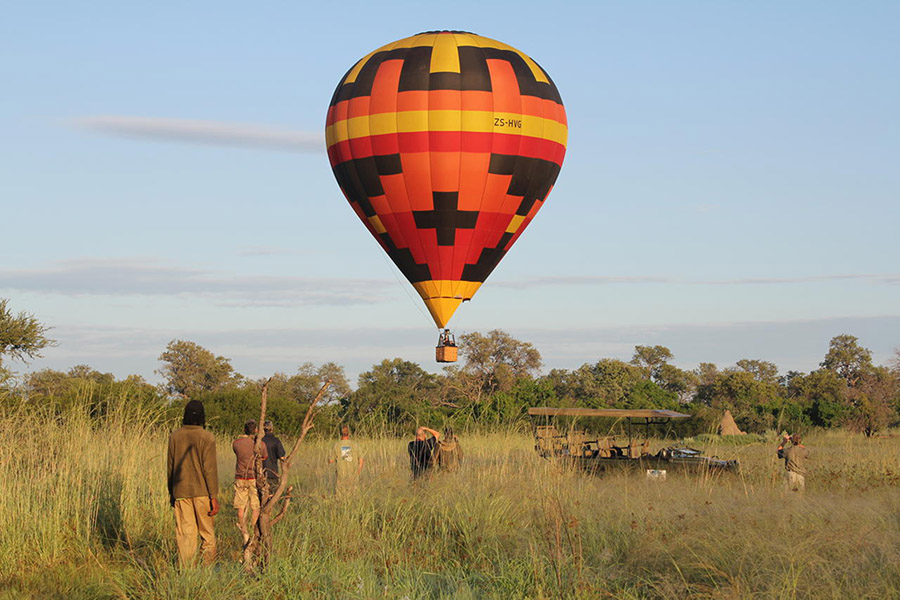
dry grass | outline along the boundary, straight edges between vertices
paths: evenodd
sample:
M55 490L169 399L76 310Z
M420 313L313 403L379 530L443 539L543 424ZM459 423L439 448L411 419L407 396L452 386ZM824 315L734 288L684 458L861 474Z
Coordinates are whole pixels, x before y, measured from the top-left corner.
M0 591L0 598L40 597L99 598L900 598L900 501L895 488L900 471L900 438L866 440L843 432L808 436L814 459L805 497L783 493L772 444L707 447L708 453L742 459L742 477L671 477L666 481L649 481L634 473L599 478L559 469L534 455L530 438L517 434L463 437L468 456L462 471L410 483L404 439L361 440L367 463L360 489L341 500L330 495L325 455L332 442L315 442L302 449L296 474L297 502L288 518L276 528L274 559L264 578L250 579L238 568L239 538L230 504L229 477L233 464L229 439L219 440L223 511L217 521L220 555L216 568L181 572L175 567L174 530L165 492L164 463L167 429L158 425L158 415L127 409L123 403L98 427L85 417L42 418L24 413L0 419L2 495L0 499Z

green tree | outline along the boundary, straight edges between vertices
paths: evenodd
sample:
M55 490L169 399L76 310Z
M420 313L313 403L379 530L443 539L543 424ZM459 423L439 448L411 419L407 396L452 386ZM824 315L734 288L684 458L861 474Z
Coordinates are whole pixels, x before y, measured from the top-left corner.
M690 402L696 392L699 382L699 378L694 372L684 370L669 364L663 364L658 370L656 377L656 382L660 388L668 392L673 393L678 397L679 402L684 403Z
M848 412L846 423L851 430L861 432L870 437L897 420L897 404L900 399L900 383L897 376L886 367L871 367L859 375L854 386L850 390L848 396L852 407Z
M778 369L775 364L767 361L751 359L742 359L737 361L735 367L737 370L749 373L757 380L764 383L777 383L778 379Z
M165 364L156 372L165 378L164 388L167 394L191 398L202 393L217 391L240 382L243 377L234 371L229 359L216 355L194 342L182 340L172 340L158 360Z
M775 422L775 416L771 412L771 407L778 406L782 395L782 390L776 383L759 381L751 372L736 370L728 370L719 373L711 384L699 385L697 395L697 400L721 412L727 409L731 411L739 427L746 431L761 432L773 426Z
M848 334L843 334L831 338L828 352L820 366L835 372L852 387L856 384L860 377L871 371L873 367L871 354L870 350L860 346L856 337Z
M833 371L826 369L820 369L805 375L794 375L787 386L787 395L791 401L802 406L812 425L818 427L829 428L839 425L844 419L849 407L848 384Z
M557 397L568 404L596 408L619 406L626 402L630 392L639 382L644 381L644 371L639 367L614 359L600 359L596 364L586 363L574 371L554 370L546 377L553 385Z
M660 370L668 361L673 359L673 355L670 349L662 345L651 346L635 345L634 352L630 364L641 368L646 379L657 380Z
M77 365L66 372L44 369L26 375L21 388L23 395L27 400L29 406L39 410L47 410L58 413L70 407L84 408L93 418L106 414L110 406L119 405L124 401L133 407L138 406L157 409L161 407L163 403L157 388L138 376L132 375L122 380L116 380L113 374L99 372L86 365Z
M410 429L418 420L430 417L437 402L438 394L437 376L425 371L417 364L398 358L385 360L359 376L357 390L343 401L344 415L346 420L372 433L379 432L399 433Z
M542 361L539 351L530 343L517 340L503 330L492 330L486 335L475 332L460 336L460 353L465 362L461 371L474 379L482 392L489 395L495 392L511 390L519 379L533 377L541 369ZM473 400L480 401L480 396Z
M701 362L693 372L696 376L698 386L708 386L713 384L720 373L716 364Z
M304 403L315 396L327 380L331 380L331 384L327 390L324 400L324 404L336 404L351 394L351 388L342 366L329 362L317 367L313 363L307 362L298 367L297 373L291 377L283 373L276 373L270 380L268 393L270 397L283 397Z
M49 328L41 323L31 314L24 312L14 315L8 306L8 299L0 299L0 385L10 377L10 372L4 367L3 362L4 356L16 360L24 360L40 357L43 349L55 345L55 341L45 336Z

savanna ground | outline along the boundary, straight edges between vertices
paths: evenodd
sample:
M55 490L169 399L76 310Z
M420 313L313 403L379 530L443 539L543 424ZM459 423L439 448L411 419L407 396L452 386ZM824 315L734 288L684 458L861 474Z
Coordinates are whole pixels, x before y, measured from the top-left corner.
M717 441L704 446L707 453L742 460L742 475L715 478L671 476L665 481L650 481L636 473L597 477L559 469L535 455L527 431L461 436L468 457L461 471L414 484L409 481L404 439L359 439L367 463L359 489L344 499L331 496L325 456L333 441L311 441L302 448L292 474L296 499L287 518L275 527L274 559L262 577L247 576L238 562L240 543L230 491L233 458L228 438L219 439L220 498L223 508L216 520L219 554L215 567L183 571L176 567L173 520L165 486L164 459L169 424L160 424L159 416L119 406L101 421L87 419L83 412L53 418L18 412L0 418L0 482L0 598L412 598L900 598L900 437L868 439L845 433L809 434L812 464L805 496L782 492L780 467L774 456L775 439L741 446Z

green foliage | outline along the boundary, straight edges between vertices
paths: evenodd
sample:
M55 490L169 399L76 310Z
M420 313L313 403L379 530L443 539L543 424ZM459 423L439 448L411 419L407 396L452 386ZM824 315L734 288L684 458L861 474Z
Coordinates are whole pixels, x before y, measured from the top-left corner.
M640 368L646 378L656 380L659 376L659 371L667 362L673 358L673 354L669 348L660 345L650 346L636 345L634 351L631 364Z
M331 381L323 399L324 404L339 403L350 395L352 391L342 367L330 361L318 367L308 362L301 365L294 376L288 376L283 373L277 373L269 379L269 394L278 397L293 398L298 402L303 403L316 396L326 381Z
M45 335L49 328L39 322L35 317L25 312L14 315L8 305L8 299L0 298L0 366L5 355L16 360L39 357L41 350L56 343ZM0 378L5 378L0 373Z
M900 402L900 381L895 373L885 367L872 367L861 373L849 393L851 407L844 422L851 430L863 433L868 437L885 428L896 421L898 416L897 409Z
M610 407L625 402L630 391L635 385L643 380L643 371L639 368L615 359L602 359L594 364L585 364L572 372L564 370L552 370L548 377L554 386L557 397L568 400L578 406L594 408Z
M614 405L615 408L634 409L655 409L678 410L680 407L677 395L673 392L665 390L655 383L647 380L641 380L630 387L624 400Z
M240 381L242 377L234 372L229 359L216 355L194 342L181 340L172 340L158 359L165 364L157 372L165 378L165 391L170 395L188 398L198 397L202 394L221 390Z
M499 426L513 426L527 421L527 408L537 406L557 406L557 398L554 387L550 381L543 379L539 380L529 379L520 379L511 391L494 393L487 402L472 407L471 422L478 425Z
M540 354L532 344L518 340L501 330L492 330L486 336L476 332L460 336L460 355L465 361L462 371L473 378L484 393L489 393L508 391L513 388L518 379L531 377L537 374L543 363Z
M106 415L111 405L126 401L136 407L144 407L150 409L159 409L165 405L165 401L155 386L149 384L140 377L133 375L118 381L111 373L102 373L83 365L78 365L66 372L44 369L27 375L22 384L16 391L16 395L24 406L29 407L36 411L48 411L59 415L75 406L85 408L90 416L99 417Z
M737 370L749 373L760 382L773 384L777 382L778 369L775 364L767 361L751 359L742 359L737 361L735 367Z
M835 372L852 386L862 376L871 370L873 366L870 350L859 345L857 337L847 334L843 334L834 337L830 342L829 349L821 365L824 368Z
M435 418L434 410L424 410L438 405L438 382L436 376L423 370L418 364L397 358L385 360L359 376L358 389L342 402L344 419L363 431L398 433L413 430L421 420L430 420Z
M810 424L816 427L830 428L836 426L843 421L849 408L848 395L848 387L845 381L834 371L826 369L822 369L812 372L807 375L796 375L790 379L787 389L787 395L795 403L802 407L809 420Z
M681 402L685 402L689 401L695 392L699 382L699 378L694 372L683 370L670 364L664 364L659 369L655 381L662 389L675 394Z
M731 411L737 424L742 430L750 432L761 432L771 428L775 419L767 407L781 398L782 390L776 383L769 381L761 381L755 373L741 370L728 370L718 374L712 383L698 386L697 400L702 402L721 412L727 409Z

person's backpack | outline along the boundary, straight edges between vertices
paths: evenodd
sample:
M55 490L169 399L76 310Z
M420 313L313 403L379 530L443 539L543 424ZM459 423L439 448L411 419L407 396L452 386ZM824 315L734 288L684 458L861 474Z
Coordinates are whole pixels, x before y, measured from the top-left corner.
M458 469L462 459L462 451L457 437L455 436L451 439L442 439L438 440L435 454L435 461L439 469L447 471L454 471Z

